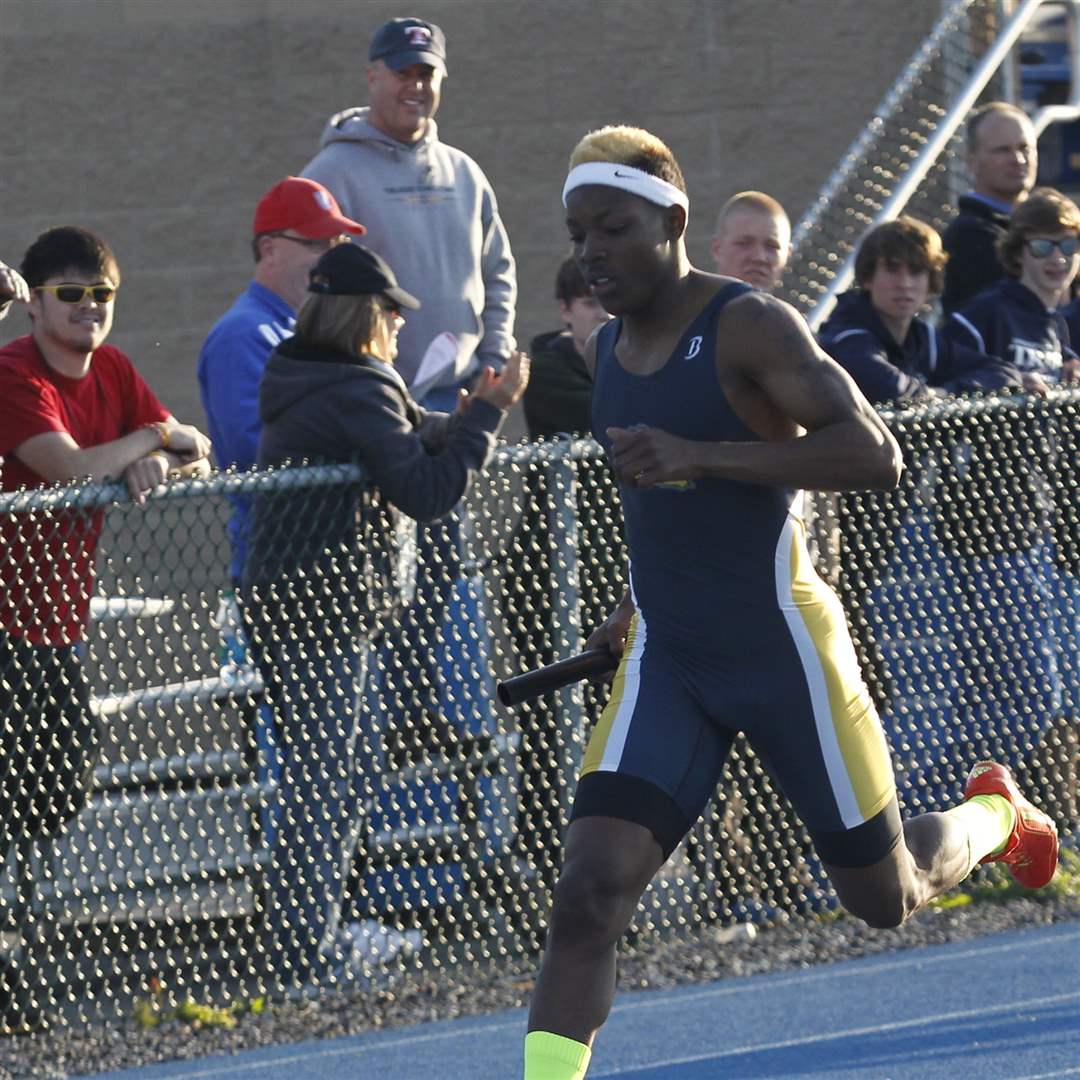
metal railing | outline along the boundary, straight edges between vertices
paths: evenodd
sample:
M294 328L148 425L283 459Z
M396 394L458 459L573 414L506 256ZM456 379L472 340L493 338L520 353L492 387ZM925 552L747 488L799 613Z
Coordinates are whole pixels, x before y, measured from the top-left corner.
M815 331L826 318L839 294L851 286L857 241L873 226L908 211L941 229L951 214L955 186L953 175L962 156L959 133L972 107L1009 65L1022 34L1046 3L1063 3L1059 0L1022 0L1011 6L992 0L959 0L947 5L939 21L892 86L793 231L792 254L780 292L804 314ZM1074 79L1066 103L1041 108L1031 117L1038 135L1050 124L1072 120L1080 116L1080 80ZM1080 72L1080 1L1064 0L1069 17L1072 70Z

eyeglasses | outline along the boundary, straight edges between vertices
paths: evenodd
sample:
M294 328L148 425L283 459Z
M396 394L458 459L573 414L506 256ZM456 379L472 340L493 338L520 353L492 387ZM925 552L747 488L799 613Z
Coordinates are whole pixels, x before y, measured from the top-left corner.
M87 285L72 283L62 283L57 285L47 286L37 286L35 291L45 291L50 292L62 303L74 305L82 303L90 295L95 303L103 304L111 302L116 294L118 288L104 284Z
M312 251L325 252L340 243L349 243L349 238L344 234L339 234L338 236L326 239L319 239L296 236L282 232L269 234L270 235L288 240Z
M1080 249L1080 237L1073 235L1058 239L1053 239L1041 237L1028 239L1026 242L1028 249L1032 256L1040 259L1049 256L1056 247L1063 257L1068 258L1075 256Z
M396 319L404 319L399 306L390 301L384 301L382 305L382 310L389 316Z

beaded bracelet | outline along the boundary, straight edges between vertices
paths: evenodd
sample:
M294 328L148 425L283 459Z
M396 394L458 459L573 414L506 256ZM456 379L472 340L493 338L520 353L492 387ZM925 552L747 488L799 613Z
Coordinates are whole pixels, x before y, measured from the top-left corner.
M154 429L157 434L160 441L160 449L168 449L170 440L170 429L166 423L158 421L146 423L144 427Z

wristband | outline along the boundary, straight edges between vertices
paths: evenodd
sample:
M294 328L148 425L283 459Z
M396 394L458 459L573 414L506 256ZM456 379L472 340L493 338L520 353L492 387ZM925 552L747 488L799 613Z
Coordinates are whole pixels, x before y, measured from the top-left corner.
M157 433L160 443L160 449L168 449L170 438L170 429L166 423L158 421L145 424L144 427L151 428Z

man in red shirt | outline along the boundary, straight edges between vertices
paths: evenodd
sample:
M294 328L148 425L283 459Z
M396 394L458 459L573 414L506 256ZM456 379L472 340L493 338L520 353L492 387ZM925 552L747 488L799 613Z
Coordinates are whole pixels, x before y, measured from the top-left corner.
M20 270L27 286L31 333L0 348L0 448L3 492L82 480L122 479L135 502L174 474L208 471L209 440L194 427L179 424L158 400L123 353L104 343L112 326L114 298L121 279L116 259L104 241L87 230L66 225L43 233L27 251ZM95 758L97 734L77 647L84 635L93 586L94 556L104 511L71 509L0 512L0 861L14 844L17 861L23 865L34 838L51 833L77 813L85 802ZM21 1027L43 1004L31 1000L26 977L35 965L11 953L0 957L0 1027ZM28 943L29 882L24 874L15 919Z

